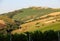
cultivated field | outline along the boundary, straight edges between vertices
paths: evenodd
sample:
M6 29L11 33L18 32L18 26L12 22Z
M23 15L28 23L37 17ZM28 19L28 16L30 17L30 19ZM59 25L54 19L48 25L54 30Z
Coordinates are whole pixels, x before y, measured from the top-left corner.
M22 28L17 30L13 31L13 33L20 33L28 31L30 32L31 30L32 32L36 30L41 30L43 32L47 30L56 30L54 31L59 30L60 30L59 27L60 29L60 19L59 15L60 17L60 12L53 12L55 13L51 13L43 16L43 18L41 15L40 19L41 17L42 19L37 20L26 23L21 25Z

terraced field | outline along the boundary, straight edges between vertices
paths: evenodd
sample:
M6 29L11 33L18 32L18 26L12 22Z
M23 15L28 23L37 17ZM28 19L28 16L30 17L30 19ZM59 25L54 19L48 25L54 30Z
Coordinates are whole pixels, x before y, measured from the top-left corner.
M15 21L16 20L21 21L19 20L24 21L25 21L33 19L36 19L44 15L54 12L59 12L60 10L60 9L55 9L49 8L45 8L39 7L41 8L37 7L34 8L32 7L28 8L21 9L19 13L15 13L17 14L12 17Z
M53 12L55 13L51 13L45 16L44 14L44 17L41 16L42 19L41 19L34 21L29 22L21 25L22 28L17 30L13 31L13 33L18 32L16 33L20 33L28 31L30 32L31 30L32 32L36 30L41 30L43 32L47 30L56 30L54 31L59 30L60 30L60 19L59 15L60 17L60 12ZM54 14L54 15L53 16L53 14ZM50 17L47 17L48 16Z

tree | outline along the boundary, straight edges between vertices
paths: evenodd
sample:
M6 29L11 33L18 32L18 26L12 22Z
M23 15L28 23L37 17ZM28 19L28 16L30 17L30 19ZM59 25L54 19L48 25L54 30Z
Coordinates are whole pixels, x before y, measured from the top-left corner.
M13 41L27 41L27 37L23 34L14 34L12 40Z
M32 35L32 40L35 41L43 41L43 36L42 32L37 30L38 31L35 31Z
M44 41L57 41L57 37L56 33L52 30L48 31L45 31L44 34Z
M4 37L3 34L0 33L0 41L4 41Z

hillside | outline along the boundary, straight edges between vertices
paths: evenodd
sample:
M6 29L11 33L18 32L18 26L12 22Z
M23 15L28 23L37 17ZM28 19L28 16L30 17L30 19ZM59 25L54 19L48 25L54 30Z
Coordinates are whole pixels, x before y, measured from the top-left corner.
M12 19L16 20L21 21L19 20L26 22L28 20L32 20L33 18L33 20L38 18L43 15L48 14L54 12L59 12L60 10L60 9L56 9L48 8L42 8L40 7L41 8L37 7L34 8L33 7L29 8L20 10L23 12L19 13L18 13L12 17L14 18Z
M60 22L60 8L59 9L54 9L54 8L45 8L43 7L43 8L42 7L29 7L29 8L24 8L19 10L15 10L16 11L8 12L8 13L5 13L0 15L0 20L2 20L5 21L6 24L8 25L6 27L8 27L6 29L8 28L8 29L13 29L14 31L12 31L14 33L18 31L18 32L26 32L26 31L32 31L32 32L38 29L42 31L45 31L45 30L41 30L41 29L44 29L45 28L49 30L48 26L50 26L52 24L52 27L54 23L59 23ZM55 30L56 30L54 27L53 28ZM60 27L57 27L57 29ZM15 31L15 29L18 29ZM46 27L47 27L47 28ZM19 29L20 28L20 29Z
M46 31L50 30L59 31L60 29L60 23L56 23L48 25L42 27L36 28L38 27L31 27L26 29L22 28L24 29L19 29L12 31L12 34L18 33L18 34L26 32L26 31L31 32L36 31L34 30L39 30L43 32Z
M39 17L41 18L43 18L35 21L33 21L20 25L22 28L17 30L13 31L13 33L19 33L20 31L20 33L28 31L31 32L29 31L41 30L43 32L47 30L56 30L54 31L59 30L60 30L59 27L60 29L60 12L55 12L53 13L47 14L43 16Z
M47 8L41 7L28 7L30 8L25 8L18 10L17 10L3 14L1 15L7 16L13 19L14 20L25 22L29 20L33 20L37 19L41 16L47 14L54 12L59 12L60 10L60 9Z

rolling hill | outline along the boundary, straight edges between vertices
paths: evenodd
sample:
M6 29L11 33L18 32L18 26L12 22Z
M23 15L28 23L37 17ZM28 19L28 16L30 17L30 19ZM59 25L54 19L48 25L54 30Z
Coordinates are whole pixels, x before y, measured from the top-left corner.
M59 28L60 26L59 27L60 21L60 8L58 9L50 8L46 8L42 7L44 8L40 7L28 7L30 8L25 8L18 10L13 11L11 12L5 13L0 15L0 20L3 20L7 23L13 24L16 23L16 20L18 24L17 24L19 28L20 27L22 28L12 31L12 33L18 33L23 32L21 33L28 31L30 32L31 30L32 32L36 30L41 30L43 32L47 30L51 30L49 29L56 30L60 30ZM20 25L21 26L19 26L19 25Z
M60 9L47 8L43 7L44 8L40 7L28 7L30 8L25 8L18 10L17 10L3 14L1 15L7 16L13 19L14 20L25 22L31 20L38 19L39 17L44 15L47 14L55 12L59 12L60 10Z
M20 25L22 28L17 30L13 31L13 33L22 33L27 31L32 32L36 30L39 30L43 32L49 30L54 30L55 31L60 30L60 12L56 12L48 14L47 14L40 17L41 18L43 18L35 21L33 21Z
M36 19L39 18L39 17L44 15L47 14L54 12L59 12L60 10L60 9L56 9L48 8L42 8L40 7L41 8L37 7L33 8L35 7L31 7L29 8L24 9L20 10L23 12L19 13L18 13L12 17L15 21L16 20L21 21L19 20L26 22L28 20Z

